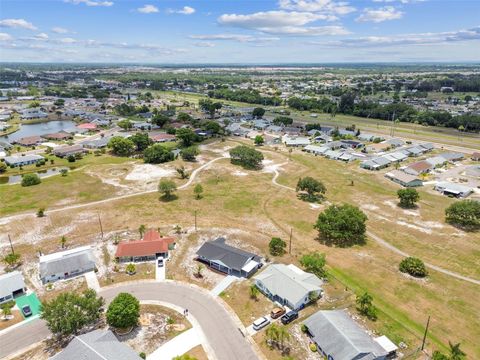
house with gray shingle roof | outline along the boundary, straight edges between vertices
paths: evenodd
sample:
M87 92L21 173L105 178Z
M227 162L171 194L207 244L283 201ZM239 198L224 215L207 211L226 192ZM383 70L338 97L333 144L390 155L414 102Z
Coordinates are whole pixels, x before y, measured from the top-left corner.
M135 360L142 359L135 351L119 341L113 333L109 330L98 329L82 335L76 336L73 339L64 350L52 357L51 360L70 360L74 359L83 360L116 360L120 359L125 360Z
M12 300L15 296L23 294L26 290L23 276L21 272L17 271L14 271L0 275L0 304L8 301Z
M355 323L345 310L321 310L309 317L304 323L308 330L308 333L317 345L319 353L332 360L382 360L386 359L387 351L364 331L359 325Z
M236 248L225 243L226 239L222 237L218 238L218 239L204 243L196 253L199 260L208 264L213 269L231 275L246 277L253 275L261 265L261 258L255 254Z
M254 277L255 285L268 297L272 300L295 310L301 309L309 303L311 295L321 296L323 293L322 287L323 281L313 274L305 272L292 264L288 265L280 264L273 264L259 274Z

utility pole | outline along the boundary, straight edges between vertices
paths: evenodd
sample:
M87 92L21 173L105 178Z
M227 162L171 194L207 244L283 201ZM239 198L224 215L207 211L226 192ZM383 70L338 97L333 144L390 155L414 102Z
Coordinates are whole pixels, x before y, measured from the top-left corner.
M104 237L102 222L101 221L101 220L99 212L97 215L98 215L99 224L100 226L101 236L102 242Z
M292 243L292 239L293 229L292 227L290 232L289 247L289 254L291 254Z
M8 238L9 240L12 253L13 254L14 254L14 250L10 235L8 233Z
M428 316L427 324L426 327L422 343L421 351L422 350L423 352L425 344L426 340L426 338L429 326L430 318L430 316Z
M195 231L197 231L197 210L194 211L195 221Z

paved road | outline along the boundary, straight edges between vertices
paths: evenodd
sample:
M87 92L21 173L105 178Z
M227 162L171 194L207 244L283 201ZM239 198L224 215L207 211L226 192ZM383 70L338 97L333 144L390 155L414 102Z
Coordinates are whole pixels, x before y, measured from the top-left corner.
M102 289L99 294L109 302L120 292L129 292L140 300L153 300L167 302L188 309L190 314L197 320L207 339L209 345L218 360L255 360L259 359L249 342L243 337L236 323L226 309L207 292L188 285L170 282L142 282L144 283L126 284L121 286ZM34 320L0 336L0 358L3 358L45 338L50 334L43 320Z

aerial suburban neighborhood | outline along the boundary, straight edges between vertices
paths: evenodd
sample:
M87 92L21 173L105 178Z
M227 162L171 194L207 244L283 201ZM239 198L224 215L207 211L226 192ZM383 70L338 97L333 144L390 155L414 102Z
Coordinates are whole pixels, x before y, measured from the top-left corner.
M2 2L0 14L0 358L12 360L323 360L453 360L480 359L480 58L479 3L470 1L385 1L287 0L198 2L119 0L9 1Z

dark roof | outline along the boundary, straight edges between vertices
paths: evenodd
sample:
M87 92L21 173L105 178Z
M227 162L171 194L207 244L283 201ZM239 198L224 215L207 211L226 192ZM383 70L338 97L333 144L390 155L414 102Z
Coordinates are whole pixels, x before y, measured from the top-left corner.
M225 244L225 238L221 237L213 241L205 242L196 253L198 256L202 257L211 261L217 260L221 262L230 268L236 270L240 271L245 264L251 259L259 259L259 257L254 254Z
M126 345L118 341L115 335L109 330L103 330L99 329L79 336L76 336L63 351L51 358L53 360L116 360L120 359L125 360L136 360L141 359L137 353Z

